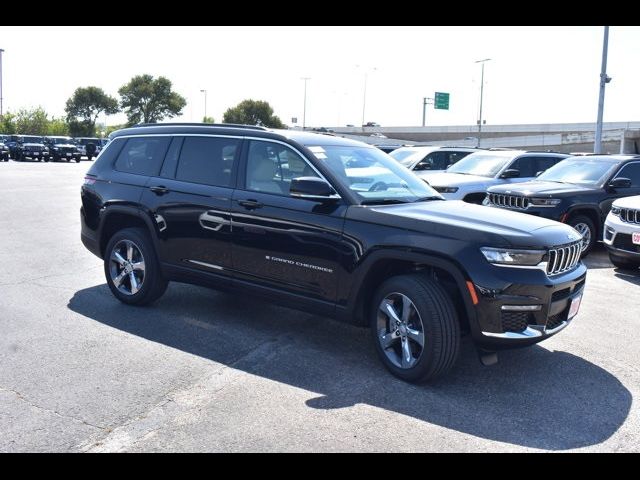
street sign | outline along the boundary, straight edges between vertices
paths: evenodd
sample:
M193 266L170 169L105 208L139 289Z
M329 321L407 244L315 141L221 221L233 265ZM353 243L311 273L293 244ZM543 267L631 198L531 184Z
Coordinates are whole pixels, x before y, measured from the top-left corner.
M448 110L449 108L449 99L450 95L449 93L441 92L435 92L434 99L434 108L437 109L443 109Z
M297 124L297 117L292 117L292 122L293 124Z

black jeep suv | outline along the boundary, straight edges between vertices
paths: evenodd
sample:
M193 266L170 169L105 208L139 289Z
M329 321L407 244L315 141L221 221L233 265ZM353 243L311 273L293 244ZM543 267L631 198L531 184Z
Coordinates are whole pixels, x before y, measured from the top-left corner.
M547 170L533 181L511 185L500 185L489 188L487 192L486 204L512 210L519 211L563 222L573 227L583 236L582 251L583 257L590 251L597 240L601 240L604 222L614 200L618 198L640 194L640 156L632 155L590 155L570 157Z
M65 160L68 162L74 159L78 164L81 160L81 153L78 149L74 141L71 137L61 136L51 136L45 138L45 143L49 149L50 155L50 159L54 161Z
M9 159L9 148L6 144L9 140L9 136L7 135L0 135L0 161L5 161L6 163Z
M275 302L371 328L377 352L389 371L408 381L423 381L446 373L457 359L461 332L471 333L486 364L495 361L497 349L535 344L563 329L578 311L587 269L579 260L580 237L574 229L554 221L455 201L444 201L436 191L378 149L353 140L298 131L273 131L258 127L223 125L164 124L139 126L118 131L86 175L81 192L82 241L88 249L103 260L107 283L115 297L127 304L142 305L160 298L170 280L199 284L246 294L257 294Z
M48 161L49 155L49 151L44 142L43 137L39 136L25 135L12 135L10 138L10 152L13 159L17 161L23 161L28 158L41 161Z

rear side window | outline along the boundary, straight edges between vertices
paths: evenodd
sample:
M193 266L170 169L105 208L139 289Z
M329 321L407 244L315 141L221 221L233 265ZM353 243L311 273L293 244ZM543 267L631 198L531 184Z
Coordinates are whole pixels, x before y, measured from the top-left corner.
M103 164L112 165L114 161L117 157L127 140L122 138L116 138L108 144L108 146L101 153L101 154L96 161L96 163Z
M185 137L179 159L175 177L178 180L215 186L230 187L233 169L239 149L240 140L235 138L211 137Z
M119 171L128 173L151 176L157 176L160 170L171 137L135 137L128 140L117 159L115 165L115 169Z

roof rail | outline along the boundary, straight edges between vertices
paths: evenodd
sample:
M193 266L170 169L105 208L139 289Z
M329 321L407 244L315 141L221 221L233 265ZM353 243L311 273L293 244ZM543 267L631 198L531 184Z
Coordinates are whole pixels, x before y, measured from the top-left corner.
M269 129L263 126L228 123L217 124L215 123L207 123L185 122L172 122L168 123L141 123L132 126L136 128L139 127L151 127L174 126L208 126L230 128L238 128L265 131Z
M526 150L526 153L563 153L565 152L554 151L556 150L547 149L549 150Z

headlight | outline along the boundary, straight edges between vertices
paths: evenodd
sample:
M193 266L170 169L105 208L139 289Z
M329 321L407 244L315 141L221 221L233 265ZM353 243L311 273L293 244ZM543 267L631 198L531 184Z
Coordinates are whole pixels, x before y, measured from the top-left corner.
M530 203L535 206L557 206L561 201L561 199L547 198L535 198L535 197L530 199Z
M434 189L440 193L455 193L458 191L459 187L433 187Z
M485 258L492 264L508 265L537 266L542 260L546 253L544 250L529 250L509 249L484 247L480 249Z
M611 213L616 216L619 216L621 212L621 208L619 207L613 206L611 209Z

